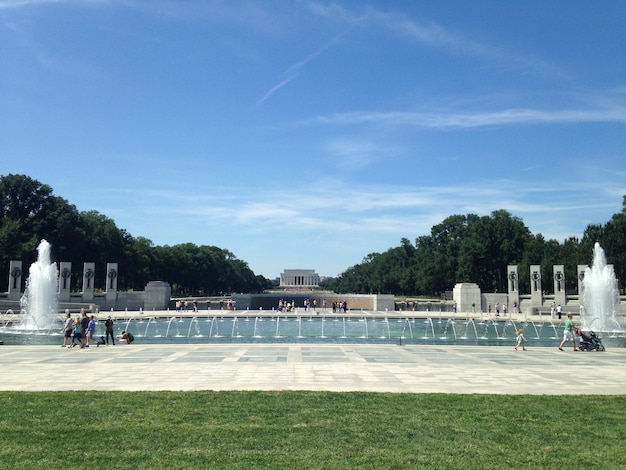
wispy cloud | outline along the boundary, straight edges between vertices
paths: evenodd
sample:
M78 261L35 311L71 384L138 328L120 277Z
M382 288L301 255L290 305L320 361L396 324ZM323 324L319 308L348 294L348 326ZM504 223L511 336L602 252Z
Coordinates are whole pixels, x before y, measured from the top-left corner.
M337 35L332 38L320 47L317 50L310 54L302 60L297 62L293 64L287 69L286 74L292 74L296 72L318 57L324 52L339 42L340 38L346 34L345 32Z
M295 188L258 188L253 194L245 192L235 193L215 188L211 195L206 196L167 191L146 192L125 188L121 197L126 201L132 201L140 207L131 207L126 203L125 210L134 213L153 212L169 219L204 220L211 224L228 224L235 227L266 231L288 226L292 232L314 228L331 233L348 230L372 233L396 232L400 236L427 233L430 228L449 215L473 213L486 216L495 210L504 209L524 219L559 221L566 231L571 224L564 221L585 213L592 214L599 210L610 211L626 189L623 184L605 182L599 191L599 182L562 181L558 186L524 184L504 179L500 181L480 182L466 186L433 186L416 188L411 186L393 185L347 186L341 180L330 180L307 186L306 198ZM553 193L564 194L591 194L587 197L576 200L553 197ZM411 232L410 228L418 222L420 226L427 224L426 232ZM512 194L509 188L513 186L517 188ZM552 238L552 232L543 234ZM533 226L533 231L542 229Z
M448 30L435 22L423 23L414 20L401 13L389 12L369 7L362 12L357 13L336 4L329 5L312 2L307 5L308 10L314 15L330 23L346 26L352 29L357 28L373 28L378 29L383 28L395 34L431 47L484 54L494 54L496 50L487 46L463 37Z
M318 57L324 52L336 44L345 32L334 37L321 47L303 59L289 66L283 74L286 77L277 84L272 87L257 101L257 106L268 100L272 95L290 82L299 75L301 69L305 67L309 63Z
M123 4L130 3L127 1L117 0L0 0L0 10L5 9L12 9L33 6L37 6L51 4L71 4L94 5L118 3Z
M18 8L33 5L45 4L56 3L62 2L64 0L0 0L0 9L5 9Z
M407 126L431 129L446 129L473 128L491 126L500 126L520 124L567 124L600 122L607 123L626 123L626 107L617 106L611 108L547 110L517 108L519 109L507 109L499 111L446 113L416 112L360 112L338 113L315 118L312 122L324 125L352 125L371 124L383 126Z
M396 153L395 149L389 146L385 146L379 143L375 143L362 137L343 137L330 140L325 146L327 152L333 159L332 164L343 170L358 170L366 168L381 160L390 158Z
M498 54L497 49L488 46L459 35L434 22L426 24L417 22L402 14L390 13L382 12L378 10L370 9L367 14L368 20L373 23L382 25L389 30L397 34L414 40L429 46L443 49L459 51L467 53L485 55L494 55Z
M561 71L555 66L538 57L528 56L509 50L504 50L502 46L488 44L451 30L433 21L427 22L420 22L402 13L387 11L369 7L362 12L357 13L335 4L328 5L315 2L308 4L309 12L329 22L347 25L351 28L359 27L364 28L383 29L398 36L435 49L466 55L496 59L501 62L516 64L527 72L531 70L536 72L562 75Z
M275 85L266 92L262 97L262 98L257 101L257 106L263 103L267 100L276 92L293 80L298 74L294 74L289 76Z

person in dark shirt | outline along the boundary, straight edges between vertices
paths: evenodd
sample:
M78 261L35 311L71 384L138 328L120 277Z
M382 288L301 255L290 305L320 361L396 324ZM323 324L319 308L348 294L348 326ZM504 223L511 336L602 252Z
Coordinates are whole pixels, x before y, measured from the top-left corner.
M106 341L107 346L109 343L109 338L110 336L113 345L115 345L114 326L114 322L111 316L108 316L106 322L105 320Z

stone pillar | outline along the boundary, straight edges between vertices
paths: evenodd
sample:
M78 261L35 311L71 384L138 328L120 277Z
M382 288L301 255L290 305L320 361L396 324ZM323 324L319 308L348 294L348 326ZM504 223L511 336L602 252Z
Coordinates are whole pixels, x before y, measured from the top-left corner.
M22 261L16 260L11 260L10 263L9 277L8 290L8 300L20 300L21 296L22 276Z
M585 274L586 268L587 270L588 265L577 265L577 284L579 299L579 303L582 304L583 302L583 281Z
M513 309L517 306L517 313L519 313L519 301L520 303L519 294L519 284L518 269L517 265L510 265L507 267L508 279L508 300L510 304L510 308Z
M531 304L536 307L542 305L543 297L541 279L541 265L530 265L531 293Z
M165 310L168 308L171 296L171 287L168 282L160 281L149 281L145 288L144 295L144 311L157 310Z
M117 298L118 269L118 263L107 263L107 267L106 269L107 275L106 288L106 294L107 306L110 302L114 302Z
M85 262L83 272L83 281L82 298L83 302L88 302L93 301L94 297L95 266L95 262Z
M478 313L481 311L481 292L479 286L474 283L457 283L453 289L453 300L457 303L457 312Z
M60 302L70 302L71 286L71 262L61 262L60 265L59 283L58 292L58 297Z
M553 265L554 292L554 300L557 305L561 305L563 308L566 304L565 272L563 265Z

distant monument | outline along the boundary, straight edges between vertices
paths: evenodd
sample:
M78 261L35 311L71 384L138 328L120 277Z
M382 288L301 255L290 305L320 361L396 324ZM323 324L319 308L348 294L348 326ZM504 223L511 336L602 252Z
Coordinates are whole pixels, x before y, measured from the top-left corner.
M320 278L314 269L285 269L283 273L280 276L280 287L291 288L310 288L319 287Z

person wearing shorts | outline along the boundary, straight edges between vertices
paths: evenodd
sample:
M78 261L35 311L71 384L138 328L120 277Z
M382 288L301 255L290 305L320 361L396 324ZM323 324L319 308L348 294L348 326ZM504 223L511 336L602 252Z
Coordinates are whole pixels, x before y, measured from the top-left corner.
M62 347L71 346L72 341L73 327L74 322L72 318L70 313L67 313L66 318L64 325L63 331L64 335L64 338ZM68 340L70 344L66 344L68 343Z
M573 317L571 313L567 313L567 318L564 323L564 334L563 339L559 346L559 350L563 351L563 345L567 342L571 342L573 346L573 351L578 351L576 343L574 323L572 319Z
M96 325L95 320L95 316L91 314L86 333L85 342L86 347L89 347L89 342L95 342L95 338L94 337Z

